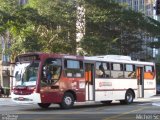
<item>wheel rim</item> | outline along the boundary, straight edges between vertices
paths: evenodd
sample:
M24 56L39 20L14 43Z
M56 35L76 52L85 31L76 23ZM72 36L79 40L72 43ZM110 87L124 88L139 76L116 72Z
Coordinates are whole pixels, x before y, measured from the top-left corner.
M132 102L133 97L131 93L128 93L127 96L127 100L129 103Z
M66 96L64 100L66 104L67 105L71 105L72 103L72 98L68 96L67 97Z

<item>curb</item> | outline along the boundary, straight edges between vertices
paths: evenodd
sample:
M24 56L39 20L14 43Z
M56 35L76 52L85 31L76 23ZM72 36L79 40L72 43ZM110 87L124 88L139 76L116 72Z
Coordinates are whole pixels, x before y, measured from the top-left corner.
M155 102L156 101L160 101L160 96L152 96L154 97L144 98L138 98L133 101L136 102L153 102L151 101Z

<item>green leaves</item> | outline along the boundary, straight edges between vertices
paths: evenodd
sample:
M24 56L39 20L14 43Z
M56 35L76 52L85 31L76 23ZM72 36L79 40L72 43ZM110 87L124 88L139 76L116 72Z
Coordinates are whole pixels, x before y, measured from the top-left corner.
M118 54L129 55L133 53L137 53L143 50L142 48L142 44L144 41L145 36L153 37L158 36L160 35L159 30L160 32L160 23L150 18L141 13L139 13L127 8L123 4L123 6L116 3L110 0L101 0L100 2L97 0L86 0L85 2L86 14L85 13L86 19L86 32L84 38L81 43L83 45L81 46L85 51L89 51L89 55L92 54L92 55L109 54Z
M142 50L141 45L145 36L155 37L160 35L160 23L140 13L135 12L129 9L127 9L125 5L120 5L111 0L77 0L76 2L72 0L28 0L28 3L24 5L19 5L19 0L0 0L0 34L3 36L8 30L10 34L8 38L4 39L6 40L10 39L12 45L10 49L10 52L13 56L19 53L25 52L40 51L48 52L67 53L76 54L76 47L80 47L90 55L111 54L121 54L128 55L134 52L138 52ZM85 9L85 16L83 16L85 20L85 35L81 42L77 46L76 39L76 33L81 31L76 29L77 15L77 5L82 5Z
M0 34L3 35L3 32L9 31L10 35L11 43L12 45L10 49L11 50L11 54L15 56L16 54L24 52L40 51L49 52L53 52L74 53L75 55L76 49L76 10L75 3L71 0L63 1L65 0L51 0L53 1L48 0L44 1L45 0L29 0L27 4L23 5L19 5L18 2L20 0L15 0L11 1L7 0L0 0L1 3L0 8ZM9 38L6 38L6 42L7 40Z

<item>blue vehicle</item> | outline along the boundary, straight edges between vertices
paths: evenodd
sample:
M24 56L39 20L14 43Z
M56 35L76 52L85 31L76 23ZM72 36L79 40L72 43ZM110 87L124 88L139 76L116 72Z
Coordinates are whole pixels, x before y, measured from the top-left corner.
M159 94L160 94L160 84L157 84L156 89L156 93Z

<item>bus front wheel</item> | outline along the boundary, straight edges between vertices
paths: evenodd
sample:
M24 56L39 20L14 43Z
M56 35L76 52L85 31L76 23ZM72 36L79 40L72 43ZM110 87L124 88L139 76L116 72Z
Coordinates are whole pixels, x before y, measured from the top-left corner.
M42 108L47 108L52 104L48 103L38 103L38 105Z
M62 101L60 104L60 107L63 109L67 109L71 108L74 104L74 98L72 94L72 93L67 92L67 93L64 94Z

